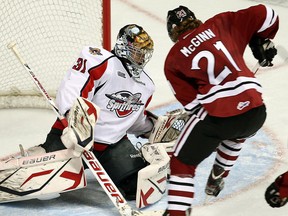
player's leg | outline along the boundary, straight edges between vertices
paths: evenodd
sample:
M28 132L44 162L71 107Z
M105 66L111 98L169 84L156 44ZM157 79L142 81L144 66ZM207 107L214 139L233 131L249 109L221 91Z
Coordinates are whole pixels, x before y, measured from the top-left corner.
M213 118L213 121L219 125L219 127L224 129L222 137L227 139L221 142L217 150L215 161L209 176L206 186L205 191L207 195L217 196L224 187L224 178L226 178L239 157L243 144L246 138L253 136L262 126L266 118L266 109L264 105L253 109L245 113L240 115L222 119L220 118Z
M206 194L210 195L217 196L224 187L224 178L227 177L230 171L236 162L236 161L240 154L242 147L242 143L246 140L242 139L244 140L235 141L227 140L222 141L218 147L217 150L215 161L209 176L207 182L205 190Z
M184 216L190 211L194 196L194 178L197 165L210 155L217 147L221 141L214 133L218 134L214 131L220 130L217 126L211 122L209 116L206 116L204 112L199 111L199 116L193 115L188 121L179 137L178 141L175 146L173 155L170 162L170 170L171 168L170 178L168 184L168 210L170 215Z

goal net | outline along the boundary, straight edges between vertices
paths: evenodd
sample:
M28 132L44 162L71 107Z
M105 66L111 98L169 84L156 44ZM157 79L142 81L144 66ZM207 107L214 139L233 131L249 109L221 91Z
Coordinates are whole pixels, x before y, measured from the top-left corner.
M7 47L10 42L16 42L17 48L47 92L51 97L55 97L57 89L64 75L68 69L75 61L83 46L89 45L102 46L110 50L110 0L5 0L0 3L0 54L1 75L0 84L0 108L33 107L48 107L48 104L35 85L29 75L13 54Z

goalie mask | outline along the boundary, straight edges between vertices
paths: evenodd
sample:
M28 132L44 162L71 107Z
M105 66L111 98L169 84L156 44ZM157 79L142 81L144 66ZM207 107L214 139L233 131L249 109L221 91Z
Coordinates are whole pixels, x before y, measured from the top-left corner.
M135 24L129 24L120 29L114 49L115 53L118 57L123 58L128 60L127 65L130 72L134 78L139 78L141 73L143 70L144 66L148 63L152 56L153 52L154 43L150 36L144 31L142 27Z

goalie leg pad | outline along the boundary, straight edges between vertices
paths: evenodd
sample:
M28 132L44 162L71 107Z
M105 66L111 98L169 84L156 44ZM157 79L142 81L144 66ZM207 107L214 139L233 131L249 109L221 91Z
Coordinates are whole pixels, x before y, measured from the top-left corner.
M164 194L166 189L168 170L169 172L169 166L170 158L167 153L164 146L159 143L155 144L148 144L144 145L141 149L143 156L148 162L149 160L150 165L142 169L138 173L137 189L136 198L136 208L142 208L152 204L160 200Z
M64 150L27 157L15 158L8 161L0 161L1 168L0 175L1 186L0 191L0 203L7 202L18 201L37 198L50 197L56 194L82 188L87 185L86 179L81 158L74 156L71 149L66 149ZM70 178L72 174L74 178Z

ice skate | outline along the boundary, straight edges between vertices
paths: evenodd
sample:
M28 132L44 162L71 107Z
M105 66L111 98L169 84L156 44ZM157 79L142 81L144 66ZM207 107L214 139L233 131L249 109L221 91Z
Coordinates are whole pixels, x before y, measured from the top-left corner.
M222 177L225 171L224 168L219 166L220 165L214 164L212 170L210 174L206 185L205 192L207 195L214 196L216 197L224 187L224 182L223 177Z

